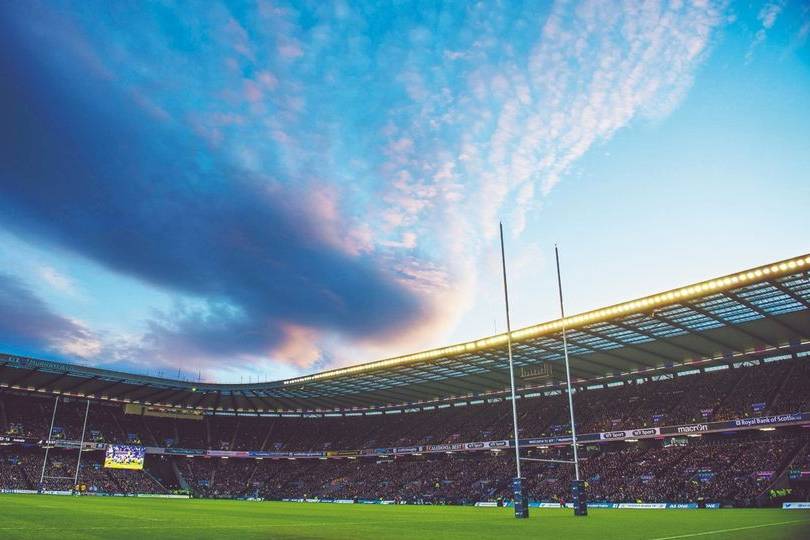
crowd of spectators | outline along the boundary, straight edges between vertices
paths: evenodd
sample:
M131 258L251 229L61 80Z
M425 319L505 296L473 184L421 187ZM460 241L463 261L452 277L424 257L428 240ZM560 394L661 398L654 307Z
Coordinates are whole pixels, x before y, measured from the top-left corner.
M120 406L103 403L92 403L85 433L85 440L142 444L149 446L227 450L327 450L507 439L511 437L511 404L505 400L500 402L451 407L394 415L329 417L325 418L290 417L206 416L201 420L192 420L124 414ZM810 408L810 360L801 359L695 374L677 375L657 380L631 379L609 387L578 391L575 396L578 433L586 433L628 428L659 426L800 411ZM46 438L53 408L53 400L0 393L1 431L36 438ZM567 397L563 391L554 395L521 399L518 407L521 438L569 433ZM86 402L62 398L57 411L52 438L80 439Z
M184 458L184 470L190 478L206 480L193 489L199 496L228 497L371 499L464 503L509 497L511 479L514 474L514 455L509 451L487 452L377 458L228 460ZM589 499L619 502L714 501L743 506L755 504L755 499L766 490L777 472L784 469L792 458L805 459L796 451L805 446L810 435L799 429L786 432L707 436L689 439L685 445L665 445L661 440L633 443L622 442L584 448L580 466L582 476L588 483ZM522 468L531 499L552 501L567 498L574 469L568 464L526 461ZM527 456L544 459L571 459L568 448L530 451Z
M44 473L44 481L41 482L44 450L37 448L6 447L0 450L0 489L37 490L72 490L78 485L83 485L85 490L92 493L165 493L166 490L161 483L146 471L138 470L118 470L103 468L104 452L83 452L78 474L78 484L74 482L78 455L77 451L54 449L49 451Z
M438 454L392 459L219 459L171 457L155 478L149 473L103 469L101 452L89 452L83 458L79 478L91 491L160 493L180 478L197 495L209 497L260 496L274 498L314 496L333 498L401 498L430 501L469 501L508 495L513 460L507 453ZM511 439L511 403L506 400L492 403L455 405L412 413L314 418L304 417L207 416L197 420L125 414L119 404L93 402L88 414L85 440L195 449L320 451ZM748 505L792 459L792 466L810 470L805 430L791 430L788 438L756 433L690 438L686 446L664 446L661 441L596 445L583 452L582 470L592 499L621 500L694 500L707 497ZM810 360L804 358L695 373L673 374L667 377L630 379L601 388L579 389L574 398L580 433L677 424L807 410L810 405ZM54 400L3 391L0 395L0 432L42 440L48 438ZM520 437L566 434L569 430L567 395L559 393L519 400ZM38 487L43 462L40 448L0 447L0 488L29 489ZM567 494L572 472L567 464L526 462L528 492L535 498L553 499ZM86 410L86 401L61 398L50 438L80 439ZM53 450L46 465L46 477L74 477L77 452ZM73 481L52 478L48 488L63 488ZM542 455L556 455L552 448Z

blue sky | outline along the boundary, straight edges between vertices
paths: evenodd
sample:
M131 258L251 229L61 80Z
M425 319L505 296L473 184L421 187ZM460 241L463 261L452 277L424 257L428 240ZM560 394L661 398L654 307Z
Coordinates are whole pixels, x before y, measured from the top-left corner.
M0 233L0 350L127 370L228 381L272 379L404 353L504 330L497 238L497 221L505 221L514 327L557 317L552 245L560 243L569 312L588 309L810 251L810 8L803 2L498 2L494 3L160 2L145 4L51 1L3 3L0 10Z

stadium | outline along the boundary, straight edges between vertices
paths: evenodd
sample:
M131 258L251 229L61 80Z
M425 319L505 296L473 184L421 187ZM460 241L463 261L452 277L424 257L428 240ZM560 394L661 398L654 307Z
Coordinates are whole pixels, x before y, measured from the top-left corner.
M505 334L475 341L272 383L221 385L162 379L7 355L0 362L0 417L5 434L0 452L0 480L9 519L24 521L36 494L82 494L86 499L53 503L61 521L99 500L97 513L118 512L125 505L134 538L145 532L137 514L144 512L158 521L162 511L198 513L206 499L236 499L244 502L208 502L209 519L177 528L168 521L162 526L169 535L198 537L205 528L252 538L278 526L278 537L295 537L299 528L320 525L332 531L304 534L313 537L410 537L411 532L383 529L392 521L424 526L425 537L466 537L489 529L521 534L507 518L515 466ZM661 538L725 530L737 537L803 537L810 528L806 518L767 513L809 506L810 492L810 255L804 255L512 332L519 432L528 507L537 512L537 530L631 538L625 527L652 527ZM569 349L578 446L590 517L574 517L571 508L571 437L564 375L560 376L563 327ZM256 530L225 516L271 504L280 505L256 512ZM671 513L654 519L641 508ZM131 502L104 497L123 495L138 498ZM377 515L365 505L385 505ZM581 529L575 519L593 521Z
M417 540L548 538L596 540L810 540L810 3L806 0L487 0L444 2L417 0L0 0L0 540L141 539Z

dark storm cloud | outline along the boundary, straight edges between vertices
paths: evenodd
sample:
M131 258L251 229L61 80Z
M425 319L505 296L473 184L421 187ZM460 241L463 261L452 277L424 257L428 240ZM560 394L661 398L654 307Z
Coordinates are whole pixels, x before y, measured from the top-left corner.
M180 341L200 350L218 353L265 352L282 338L283 323L297 324L357 337L378 335L408 326L420 316L423 306L379 267L374 258L348 255L326 243L317 223L306 213L307 203L290 196L292 180L279 172L277 182L230 167L179 124L149 117L112 81L72 63L69 53L34 46L34 39L0 17L0 225L18 235L84 255L113 270L160 287L204 299L204 306L178 311L174 319L153 321L151 339L157 342Z
M51 350L59 345L77 340L86 340L90 337L87 331L75 323L56 314L20 280L8 274L0 273L0 341L5 351L26 354L35 353L44 349Z

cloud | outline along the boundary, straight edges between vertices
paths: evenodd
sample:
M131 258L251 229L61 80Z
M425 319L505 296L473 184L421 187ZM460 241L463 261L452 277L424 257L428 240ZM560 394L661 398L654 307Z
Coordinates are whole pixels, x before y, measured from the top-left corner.
M188 18L174 12L171 26L141 9L54 10L30 2L1 7L13 15L0 21L0 76L11 83L0 86L0 225L29 241L66 249L177 297L174 308L148 316L145 331L107 337L99 357L124 362L134 358L164 366L193 361L205 368L256 365L273 358L297 367L352 362L436 344L474 301L480 263L492 247L500 218L519 236L554 188L586 153L638 119L659 119L670 113L685 95L722 19L723 6L705 2L661 3L556 2L546 11L472 3L440 7L430 25L410 6L388 7L389 25L356 5L291 5L282 1L255 6L211 2ZM124 15L133 21L131 32L119 26Z
M0 90L0 114L4 119L0 134L0 186L0 224L20 236L67 249L98 262L110 270L199 301L151 322L143 347L178 361L184 353L218 359L243 354L270 356L274 350L289 350L290 339L302 339L302 328L339 333L349 339L379 337L406 331L425 316L426 304L368 253L344 248L332 239L344 225L335 218L324 228L319 218L334 218L328 199L308 192L309 179L292 177L281 169L273 176L231 165L202 142L176 132L176 128L130 107L129 95L107 80L91 79L60 64L49 52L31 53L32 36L11 25L3 25L2 49L12 53L1 55L0 72L5 83ZM79 334L79 329L56 317L51 324ZM354 234L353 242L361 242L362 234ZM53 272L45 274L59 284Z
M41 279L54 289L62 293L70 295L77 295L77 289L75 284L71 278L61 273L51 266L44 266L39 268L38 272Z
M71 357L92 357L100 351L101 345L98 339L80 322L65 318L53 312L48 305L32 292L28 286L16 277L0 272L0 314L0 341L6 351L18 351L23 354L31 354L40 351L62 354Z
M753 57L755 49L761 45L766 40L768 31L773 27L784 8L785 4L784 0L773 2L767 2L760 10L757 15L757 20L760 22L761 26L756 33L752 42L746 54L746 61L750 61Z
M659 118L667 115L676 107L691 84L694 70L710 44L711 30L721 22L721 11L710 4L702 6L690 3L666 5L650 2L642 5L587 2L576 4L556 2L543 26L538 42L533 46L526 65L509 62L498 76L490 76L490 93L504 97L489 138L478 144L478 154L486 157L475 168L483 179L482 200L483 218L493 223L505 203L514 202L513 229L519 234L526 222L525 214L536 204L535 185L539 194L548 195L574 163L594 145L606 140L636 118Z
M442 269L458 283L474 288L481 263L494 244L499 219L517 236L527 227L531 216L585 154L637 120L652 121L666 117L677 107L693 83L694 74L711 48L714 30L724 22L725 3L696 2L642 3L582 2L554 2L544 19L528 14L511 14L469 3L457 34L448 39L445 26L417 44L400 42L379 53L399 69L390 79L399 84L403 99L387 111L377 151L384 158L378 169L385 181L381 200L387 203L375 211L383 245L401 248L404 233L414 234L420 249L441 251ZM441 55L419 54L424 51L439 50Z

